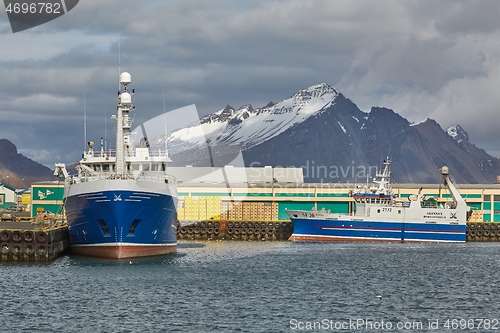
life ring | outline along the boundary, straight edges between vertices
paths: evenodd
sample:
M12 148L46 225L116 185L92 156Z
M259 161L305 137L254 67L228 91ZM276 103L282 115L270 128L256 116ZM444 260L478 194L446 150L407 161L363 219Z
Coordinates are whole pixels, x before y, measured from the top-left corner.
M4 242L3 241L0 245L0 247L2 255L6 255L10 254L11 250L11 248L9 244L10 243Z
M24 254L28 255L28 256L32 255L35 251L35 246L31 243L27 243L26 245L25 243L23 250Z
M32 231L25 231L24 233L23 231L22 237L25 242L33 242L34 238L34 232Z
M17 243L11 246L11 250L14 255L17 255L22 254L23 250L21 245Z
M45 255L47 252L47 246L44 244L39 244L36 248L36 254L39 256L45 256Z
M9 242L11 239L11 232L8 230L3 230L1 233L0 240L3 242Z
M44 243L46 242L48 237L47 238L47 233L43 231L38 231L37 233L36 231L35 240L39 243Z
M13 242L17 243L21 242L23 238L22 236L22 232L19 230L13 230L11 234Z

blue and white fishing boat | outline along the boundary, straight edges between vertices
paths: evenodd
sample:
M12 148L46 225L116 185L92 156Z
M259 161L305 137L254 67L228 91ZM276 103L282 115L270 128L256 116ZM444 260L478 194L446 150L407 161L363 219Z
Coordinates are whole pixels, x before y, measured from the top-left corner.
M354 214L343 214L333 213L323 210L286 210L287 214L293 223L294 229L293 233L289 239L293 241L395 241L440 242L466 242L466 225L468 206L450 179L448 167L444 166L440 169L445 183L451 194L453 201L440 203L434 198L426 198L421 192L408 198L409 202L397 201L390 184L390 173L389 169L390 161L386 160L383 172L373 179L374 185L365 187L352 195L356 206Z
M100 151L94 151L93 142L88 142L88 147L77 167L78 175L69 175L64 164L56 164L55 176L65 177L65 188L63 202L69 229L72 252L83 255L108 258L126 258L161 255L176 251L177 242L176 235L176 226L177 188L175 178L166 173L168 164L172 162L167 150L150 151L147 139L143 138L138 144L134 143L130 135L131 121L128 113L135 109L127 86L131 83L131 75L125 72L120 75L120 82L124 89L118 93L117 114L111 117L117 121L116 132L116 150L104 152L102 138Z

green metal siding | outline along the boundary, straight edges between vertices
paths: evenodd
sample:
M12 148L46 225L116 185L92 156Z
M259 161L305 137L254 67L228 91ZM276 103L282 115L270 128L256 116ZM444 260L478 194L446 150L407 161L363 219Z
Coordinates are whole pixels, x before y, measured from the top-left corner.
M317 197L349 197L349 194L345 193L319 193L318 192Z
M467 205L473 209L474 210L481 210L481 203L468 203Z
M483 210L491 210L491 202L483 202Z
M275 196L278 197L314 197L314 193L276 193Z
M43 186L39 187L37 186L33 186L32 200L49 200L51 201L62 200L64 192L64 188L62 187L53 187Z
M491 222L491 214L483 214L483 220L487 222Z
M62 211L62 205L54 204L33 204L32 207L32 216L34 216L36 215L38 210L49 211L53 213L60 214Z
M480 194L461 194L461 197L465 199L481 199L482 197L482 195ZM452 195L450 194L442 194L442 198L452 198Z
M348 203L346 202L336 202L328 203L318 202L317 205L318 210L324 208L325 210L329 210L333 213L340 213L347 214L348 212Z

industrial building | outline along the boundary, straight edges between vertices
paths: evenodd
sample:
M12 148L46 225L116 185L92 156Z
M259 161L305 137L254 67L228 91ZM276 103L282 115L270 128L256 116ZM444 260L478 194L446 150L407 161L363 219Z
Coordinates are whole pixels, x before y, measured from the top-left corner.
M252 168L230 167L219 168L173 167L168 170L178 179L178 192L179 198L178 219L191 221L210 220L245 221L283 221L288 220L285 209L323 209L341 213L348 213L353 211L355 207L351 194L357 191L364 184L340 183L304 183L301 168L278 168L270 167ZM459 184L457 186L461 194L474 212L473 221L500 222L500 184ZM49 182L33 183L31 189L31 205L32 217L38 212L49 211L55 213L61 212L64 181ZM417 194L420 189L427 198L434 197L437 205L452 199L444 185L434 184L392 184L396 200L407 200L410 195Z

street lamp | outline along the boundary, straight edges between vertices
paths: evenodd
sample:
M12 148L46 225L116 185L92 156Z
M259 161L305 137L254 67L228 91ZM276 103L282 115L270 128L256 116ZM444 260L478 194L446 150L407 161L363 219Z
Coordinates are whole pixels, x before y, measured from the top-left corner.
M2 179L5 178L9 178L9 176L4 176L6 177L0 177L0 183ZM7 185L8 185L8 184L7 183Z
M25 179L24 178L22 179L17 182L16 189L18 188L20 182L24 181Z

